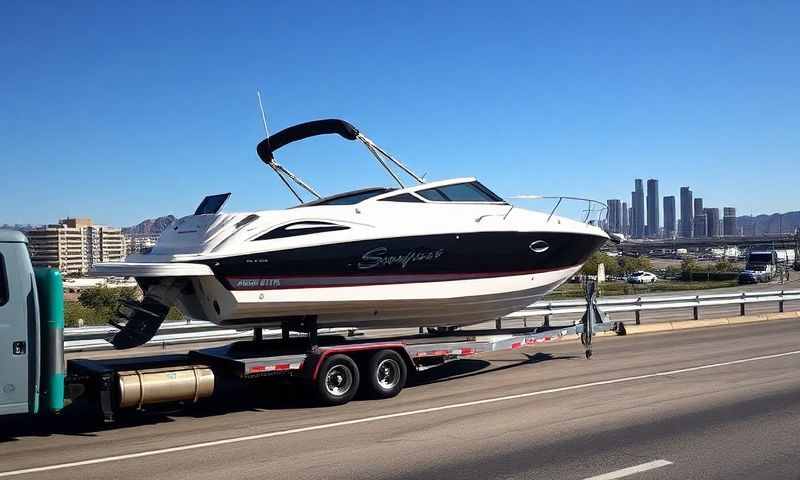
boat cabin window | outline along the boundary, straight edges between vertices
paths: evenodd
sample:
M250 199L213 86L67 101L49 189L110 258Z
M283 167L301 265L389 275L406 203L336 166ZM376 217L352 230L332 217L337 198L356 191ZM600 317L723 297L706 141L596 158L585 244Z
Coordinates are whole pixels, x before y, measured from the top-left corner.
M300 207L326 205L353 205L372 197L396 190L393 188L377 187L379 188L372 188L343 193L308 202L298 206Z
M403 193L389 197L378 200L381 201L401 202L408 203L422 203L422 200L415 196L409 193Z
M467 183L456 184L422 190L416 192L421 196L427 200L436 201L466 202L503 202L502 198L496 195L483 185L476 181Z

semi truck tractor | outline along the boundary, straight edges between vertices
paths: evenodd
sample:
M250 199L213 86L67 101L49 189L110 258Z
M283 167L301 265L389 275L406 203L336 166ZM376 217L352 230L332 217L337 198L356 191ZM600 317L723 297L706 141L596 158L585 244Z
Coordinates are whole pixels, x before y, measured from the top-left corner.
M272 376L286 376L306 386L308 391L320 404L335 405L346 403L360 391L374 398L387 398L400 394L409 374L478 353L529 346L577 335L586 347L586 357L590 357L592 332L612 329L596 306L592 287L586 314L581 321L567 327L550 327L548 323L534 328L502 329L499 320L497 328L483 331L435 332L402 336L361 338L321 335L315 330L301 333L284 331L279 338L264 338L260 329L254 331L253 339L210 348L191 350L183 354L124 357L96 360L75 358L66 361L64 350L64 300L62 279L58 269L33 267L29 256L26 237L18 231L0 230L0 400L0 419L8 415L35 415L60 412L80 398L102 421L112 422L119 411L126 409L144 409L164 403L194 403L208 397L225 394L216 388L220 381L257 382Z

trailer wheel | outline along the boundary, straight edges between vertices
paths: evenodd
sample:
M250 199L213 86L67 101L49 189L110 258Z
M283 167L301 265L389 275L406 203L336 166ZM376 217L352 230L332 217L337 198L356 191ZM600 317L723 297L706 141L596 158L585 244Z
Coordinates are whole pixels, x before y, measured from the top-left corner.
M316 391L318 400L325 405L340 405L349 402L354 396L358 390L360 381L360 377L358 369L355 363L349 356L341 354L335 354L325 359L320 366L316 381Z
M407 367L401 356L396 352L392 350L381 350L374 353L370 358L367 364L365 373L368 379L365 386L367 386L371 395L376 398L390 398L398 395L404 386L407 378Z

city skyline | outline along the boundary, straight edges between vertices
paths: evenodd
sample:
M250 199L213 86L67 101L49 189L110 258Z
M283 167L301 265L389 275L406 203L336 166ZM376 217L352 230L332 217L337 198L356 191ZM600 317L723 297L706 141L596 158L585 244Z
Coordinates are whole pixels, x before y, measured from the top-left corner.
M645 196L644 181L640 178L634 178L634 190L630 194L632 208L627 209L625 202L617 198L607 199L608 212L606 223L608 230L614 233L622 233L632 238L698 238L742 235L742 229L736 225L736 206L707 206L703 197L695 195L690 186L680 186L679 195L660 195L659 179L650 177L647 181L647 191Z

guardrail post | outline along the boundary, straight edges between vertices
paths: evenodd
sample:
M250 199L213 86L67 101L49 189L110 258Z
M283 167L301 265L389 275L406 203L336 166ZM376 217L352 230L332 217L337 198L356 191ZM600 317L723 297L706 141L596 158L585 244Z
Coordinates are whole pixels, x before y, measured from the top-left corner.
M547 314L544 316L544 320L542 326L548 328L550 327L551 314Z
M502 329L502 320L503 319L499 318L497 320L496 318L495 328L499 330Z
M746 296L745 292L742 292L741 296L740 311L740 316L745 316L746 314L745 301L745 296Z
M635 323L636 325L640 325L641 321L641 316L640 311L642 298L638 296L637 301L637 309L635 312Z
M783 298L784 294L784 291L782 290L779 295L780 297L778 304L780 314L784 312L784 302Z

